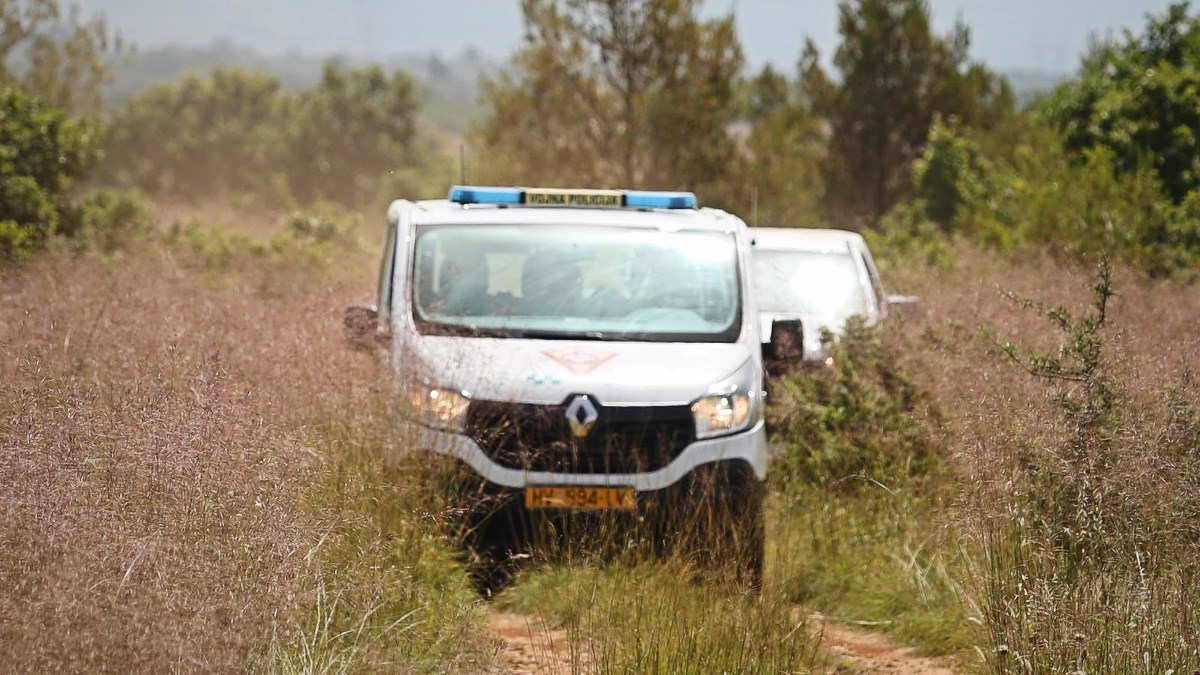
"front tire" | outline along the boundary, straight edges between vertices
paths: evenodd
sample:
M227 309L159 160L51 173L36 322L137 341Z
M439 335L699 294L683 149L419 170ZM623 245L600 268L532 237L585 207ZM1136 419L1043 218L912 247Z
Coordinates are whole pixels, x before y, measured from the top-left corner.
M764 503L765 499L765 484L757 479L749 465L742 462L730 462L698 468L687 480L679 499L672 499L664 512L656 538L662 544L660 551L675 549L684 554L698 569L703 576L716 582L732 581L742 588L754 592L761 590L764 571L765 543Z

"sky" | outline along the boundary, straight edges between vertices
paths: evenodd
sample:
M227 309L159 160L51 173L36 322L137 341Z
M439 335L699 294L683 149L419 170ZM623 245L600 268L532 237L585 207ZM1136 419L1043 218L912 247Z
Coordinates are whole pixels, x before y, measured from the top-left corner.
M435 52L449 57L470 48L500 60L520 44L522 29L518 0L203 0L75 0L86 15L104 15L127 39L144 48L169 44L208 45L221 37L268 54L298 50L315 54L346 53L373 57ZM972 30L972 56L1001 71L1068 72L1075 68L1092 35L1119 35L1123 28L1141 28L1147 12L1162 13L1172 0L930 0L935 26L943 33L960 17ZM835 0L705 0L703 11L710 16L734 12L747 61L756 68L768 63L788 71L794 66L806 35L812 37L826 58L837 44Z

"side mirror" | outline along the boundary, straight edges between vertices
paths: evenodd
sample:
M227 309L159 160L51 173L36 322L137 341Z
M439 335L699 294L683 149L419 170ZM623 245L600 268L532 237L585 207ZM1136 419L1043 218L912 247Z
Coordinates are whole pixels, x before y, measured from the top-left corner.
M781 364L798 364L802 361L804 353L804 336L802 320L777 320L772 323L771 328L770 340L763 345L763 357L765 361Z
M386 346L386 333L380 330L378 309L372 305L349 305L344 309L343 320L344 333L347 341L353 349L364 351L373 351Z

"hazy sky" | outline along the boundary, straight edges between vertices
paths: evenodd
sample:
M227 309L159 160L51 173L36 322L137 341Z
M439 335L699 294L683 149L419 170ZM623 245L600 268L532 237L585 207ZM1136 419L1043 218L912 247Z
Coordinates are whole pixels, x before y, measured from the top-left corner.
M314 53L347 52L370 55L437 51L450 56L472 46L488 56L503 57L519 44L522 28L517 0L165 0L76 0L86 14L105 14L126 37L143 47L170 43L207 44L221 36L268 53L298 49ZM973 55L1000 70L1023 70L1072 71L1091 34L1119 33L1122 28L1143 26L1146 12L1162 13L1171 0L931 0L935 24L944 31L960 16L973 30ZM704 12L714 14L735 11L743 47L752 66L770 62L789 70L797 59L804 36L812 36L825 55L836 45L836 0L707 0Z

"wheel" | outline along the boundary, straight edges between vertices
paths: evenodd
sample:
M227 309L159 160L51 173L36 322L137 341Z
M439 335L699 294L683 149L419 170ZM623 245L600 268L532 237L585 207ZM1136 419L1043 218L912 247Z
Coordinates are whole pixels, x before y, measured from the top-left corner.
M764 569L765 533L763 510L766 485L758 480L748 465L742 462L731 462L700 468L690 477L681 498L665 511L674 514L657 529L664 551L677 550L685 554L703 576L716 581L732 581L742 588L754 592L761 590Z
M765 552L765 521L764 516L765 486L752 475L728 482L726 517L713 534L712 544L716 549L724 548L726 557L723 562L733 570L733 577L738 585L754 592L761 591L764 572Z
M516 496L509 491L498 489L480 480L474 480L459 488L456 498L456 510L459 514L456 534L467 573L476 589L483 598L491 598L512 583L529 547L529 521Z

